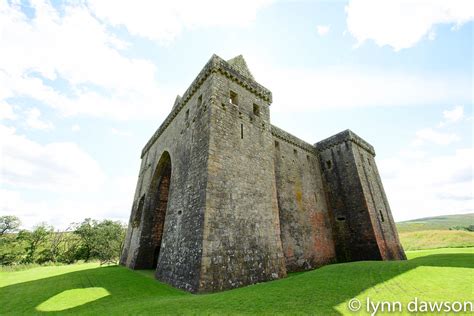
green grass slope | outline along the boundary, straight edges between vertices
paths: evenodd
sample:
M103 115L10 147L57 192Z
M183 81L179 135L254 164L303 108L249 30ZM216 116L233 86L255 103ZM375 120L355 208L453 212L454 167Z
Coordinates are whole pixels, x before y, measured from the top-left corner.
M449 230L449 228L456 226L466 226L474 224L474 213L468 214L449 215L423 218L407 221L400 222L396 223L399 233L408 232L430 230Z
M341 314L354 315L347 308L347 304L354 296L364 302L368 296L372 301L383 300L393 300L407 302L417 297L424 300L451 301L474 300L473 293L474 249L466 248L408 252L409 261L379 262L359 262L331 265L304 273L292 274L288 278L224 292L204 295L193 295L175 289L152 279L149 273L132 271L119 266L99 267L95 264L81 264L57 267L41 267L23 271L9 272L0 272L0 314L32 314L44 312L67 314L122 315L171 314L297 314L337 315Z

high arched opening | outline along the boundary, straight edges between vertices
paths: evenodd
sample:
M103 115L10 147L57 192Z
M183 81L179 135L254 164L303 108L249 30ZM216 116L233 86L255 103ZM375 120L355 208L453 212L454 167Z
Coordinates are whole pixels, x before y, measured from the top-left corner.
M156 269L161 249L162 240L163 240L164 227L170 192L171 178L172 168L170 156L168 152L164 152L159 161L154 174L148 191L144 209L143 227L142 229L140 247L138 255L136 268L143 269Z

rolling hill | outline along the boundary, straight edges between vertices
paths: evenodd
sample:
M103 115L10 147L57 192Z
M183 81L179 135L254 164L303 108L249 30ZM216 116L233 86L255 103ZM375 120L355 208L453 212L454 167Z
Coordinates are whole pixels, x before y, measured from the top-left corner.
M442 216L430 217L423 218L400 222L396 223L399 233L429 230L449 230L449 228L456 226L463 226L474 225L474 213L467 214L447 215Z
M451 215L423 218L397 223L400 239L405 250L415 250L424 249L445 248L474 247L474 232L470 232L461 230L450 230L448 229L457 226L461 226L465 227L474 224L474 213L468 214Z

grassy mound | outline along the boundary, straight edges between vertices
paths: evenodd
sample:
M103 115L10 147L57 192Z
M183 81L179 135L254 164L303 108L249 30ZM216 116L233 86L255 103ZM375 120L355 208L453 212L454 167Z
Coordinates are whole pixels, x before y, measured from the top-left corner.
M426 300L474 300L472 288L474 261L474 249L464 249L443 249L409 252L409 261L379 262L360 262L330 265L316 270L291 275L285 279L259 284L221 293L202 295L194 295L180 291L152 279L151 273L132 271L119 266L100 267L96 264L80 264L67 266L34 268L26 271L0 272L0 314L33 314L42 312L107 315L114 314L122 315L167 314L245 314L305 313L331 315L336 314L354 314L347 309L347 304L354 296L364 302L367 296L372 300L393 300L408 302L416 297Z

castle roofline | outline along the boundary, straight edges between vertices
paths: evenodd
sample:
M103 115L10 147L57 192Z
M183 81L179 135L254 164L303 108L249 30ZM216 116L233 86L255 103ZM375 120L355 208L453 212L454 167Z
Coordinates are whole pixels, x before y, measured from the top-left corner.
M242 55L239 55L227 61L231 66L239 72L246 77L251 79L255 81L255 79L249 69L245 60Z
M312 145L289 133L279 128L274 125L271 125L271 132L273 136L302 149L313 154L316 152L316 148Z
M141 154L141 159L145 154L186 104L187 102L199 88L204 81L213 73L219 72L228 78L236 82L243 87L270 103L272 102L272 95L271 91L255 81L246 64L241 54L240 55L228 61L226 61L214 53L212 56L185 92L181 98L176 98L173 108L169 114L144 147Z
M323 140L315 144L318 151L322 151L345 142L350 141L358 145L365 150L374 156L375 156L375 151L372 145L371 145L359 136L349 129L347 129L337 134Z

